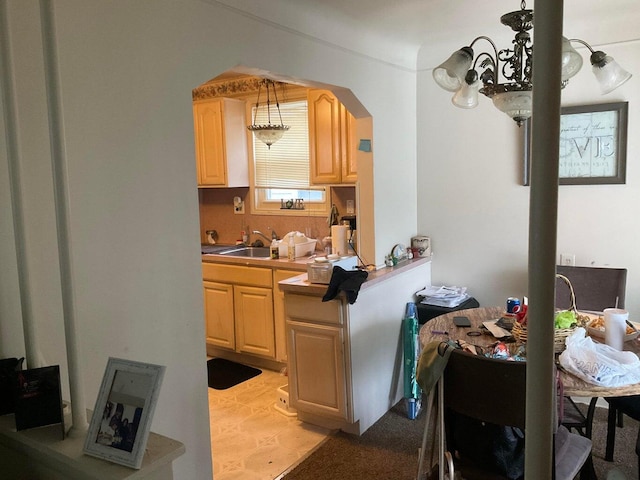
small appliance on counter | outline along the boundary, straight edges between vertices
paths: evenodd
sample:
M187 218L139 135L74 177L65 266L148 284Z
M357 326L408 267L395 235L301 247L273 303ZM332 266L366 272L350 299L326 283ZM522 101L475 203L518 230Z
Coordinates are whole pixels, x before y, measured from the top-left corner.
M332 271L335 266L339 266L347 271L355 270L357 267L358 260L356 256L345 256L341 257L331 255L327 257L317 257L311 262L307 263L307 270L308 280L310 283L323 284L329 284L332 276Z

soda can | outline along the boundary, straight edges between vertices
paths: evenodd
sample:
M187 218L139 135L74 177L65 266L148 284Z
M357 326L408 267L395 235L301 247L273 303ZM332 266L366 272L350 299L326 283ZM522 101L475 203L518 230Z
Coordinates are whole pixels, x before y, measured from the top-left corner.
M519 299L515 297L509 297L507 300L506 305L506 309L507 313L512 314L518 313L519 312L521 308L521 304Z

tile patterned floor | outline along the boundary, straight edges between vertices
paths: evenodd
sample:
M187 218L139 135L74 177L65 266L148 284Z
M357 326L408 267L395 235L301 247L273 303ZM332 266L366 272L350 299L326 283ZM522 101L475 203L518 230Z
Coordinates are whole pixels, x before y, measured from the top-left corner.
M274 409L278 399L277 388L287 384L287 377L279 373L262 369L262 374L226 390L208 389L209 399L211 442L214 476L215 480L272 480L278 478L292 466L296 464L325 439L331 431L300 422L296 417L287 416Z

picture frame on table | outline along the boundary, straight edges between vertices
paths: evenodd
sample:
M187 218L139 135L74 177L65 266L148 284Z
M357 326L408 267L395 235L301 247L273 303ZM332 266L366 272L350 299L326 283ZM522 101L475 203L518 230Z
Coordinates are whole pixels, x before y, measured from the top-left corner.
M141 468L153 416L165 370L163 366L109 357L83 448L85 454L137 469Z
M628 102L609 103L563 107L561 108L559 174L559 185L622 184L626 183L626 162L628 111ZM522 128L524 150L523 155L523 185L528 186L530 182L531 152L531 119L526 119Z

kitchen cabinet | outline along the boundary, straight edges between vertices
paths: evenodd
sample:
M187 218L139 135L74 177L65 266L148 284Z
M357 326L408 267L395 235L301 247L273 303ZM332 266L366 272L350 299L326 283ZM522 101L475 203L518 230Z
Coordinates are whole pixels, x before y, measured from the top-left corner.
M352 422L350 395L347 382L346 359L348 355L347 348L344 317L346 313L345 307L340 299L324 302L318 297L292 294L287 297L287 328L289 344L289 385L290 401L295 408L313 414L345 421Z
M357 157L355 127L355 119L330 91L310 89L308 93L309 138L310 158L310 180L312 184L351 184L357 181Z
M331 429L337 428L349 433L362 434L403 397L402 373L398 366L402 364L402 348L398 348L398 340L401 336L402 322L407 302L415 300L415 293L431 283L431 265L429 259L419 258L404 262L395 267L371 272L361 287L356 302L350 305L342 292L333 300L322 302L327 286L309 283L305 276L301 276L281 281L280 287L284 292L287 338L289 351L288 364L289 393L291 406L297 410L298 420Z
M272 273L270 268L207 263L203 263L204 300L207 344L243 353L258 355L269 358L275 358L275 340L273 306Z
M195 147L198 182L198 187L249 187L249 163L247 149L247 140L245 115L246 109L244 101L224 98L215 98L193 103L195 142Z
M276 360L280 362L287 362L288 357L287 352L287 343L285 329L285 321L284 294L277 284L281 281L299 275L304 272L284 269L273 269L273 304L274 318L275 334L276 356Z
M233 291L233 285L203 281L204 289L204 300L206 335L206 339L207 343L221 347L231 349L235 349L235 333Z

